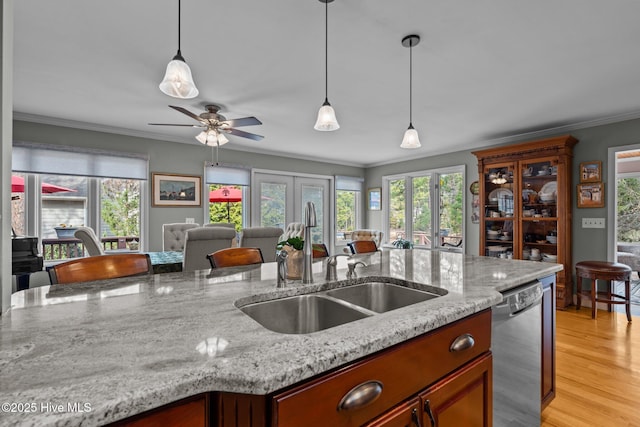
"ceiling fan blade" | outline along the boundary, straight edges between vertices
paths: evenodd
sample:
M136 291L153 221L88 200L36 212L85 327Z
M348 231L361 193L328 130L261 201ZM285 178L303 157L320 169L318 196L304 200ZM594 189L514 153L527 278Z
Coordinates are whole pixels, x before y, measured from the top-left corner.
M169 105L169 107L170 107L200 122L206 124L206 121L197 115L189 111L182 107Z
M174 126L189 127L193 127L197 128L200 127L204 127L204 126L196 124L175 124L157 123L148 123L148 125L168 126Z
M262 123L260 120L255 117L244 117L246 118L242 118L225 120L222 122L228 124L229 127L237 127L257 125L261 125Z
M254 134L232 128L225 129L225 133L226 132L236 136L252 139L258 141L263 139L264 137L260 135Z

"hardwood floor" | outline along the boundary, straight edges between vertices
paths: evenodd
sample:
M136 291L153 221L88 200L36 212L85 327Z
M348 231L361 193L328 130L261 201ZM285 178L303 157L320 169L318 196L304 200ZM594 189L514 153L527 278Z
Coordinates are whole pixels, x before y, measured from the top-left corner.
M640 317L633 317L633 323L627 323L625 314L598 310L597 320L592 320L590 308L584 307L578 311L572 306L565 311L557 311L557 345L556 349L557 361L557 391L555 399L542 413L542 427L609 427L640 426L640 330Z

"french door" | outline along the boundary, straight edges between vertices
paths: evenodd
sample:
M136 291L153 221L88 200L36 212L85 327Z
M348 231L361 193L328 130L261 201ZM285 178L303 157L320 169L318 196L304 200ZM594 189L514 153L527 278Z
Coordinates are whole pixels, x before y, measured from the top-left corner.
M302 176L296 176L274 173L254 172L252 183L252 204L251 225L256 226L271 226L285 228L290 222L304 222L304 210L306 203L310 201L314 203L316 212L317 227L311 228L311 235L313 243L325 243L329 248L333 247L332 237L333 233L332 206L333 194L332 177L306 175Z

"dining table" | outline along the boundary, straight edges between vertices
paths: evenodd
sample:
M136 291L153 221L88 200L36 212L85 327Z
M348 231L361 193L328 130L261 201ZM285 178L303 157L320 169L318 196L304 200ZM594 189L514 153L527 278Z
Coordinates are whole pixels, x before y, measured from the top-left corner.
M179 251L160 251L158 252L145 252L150 258L154 274L176 272L182 272L183 252Z

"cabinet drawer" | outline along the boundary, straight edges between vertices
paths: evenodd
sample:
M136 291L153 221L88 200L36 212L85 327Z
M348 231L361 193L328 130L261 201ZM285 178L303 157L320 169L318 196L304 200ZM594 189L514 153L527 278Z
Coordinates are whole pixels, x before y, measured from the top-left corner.
M306 383L275 395L272 403L273 426L346 426L361 425L386 411L489 349L491 328L491 312L487 310L375 354ZM347 409L340 409L339 405L345 396L358 388L371 394L369 399L364 399L367 403ZM467 348L449 349L456 340L462 337L465 343L470 342L469 335L475 343ZM376 390L370 382L378 382L382 391L376 396Z

